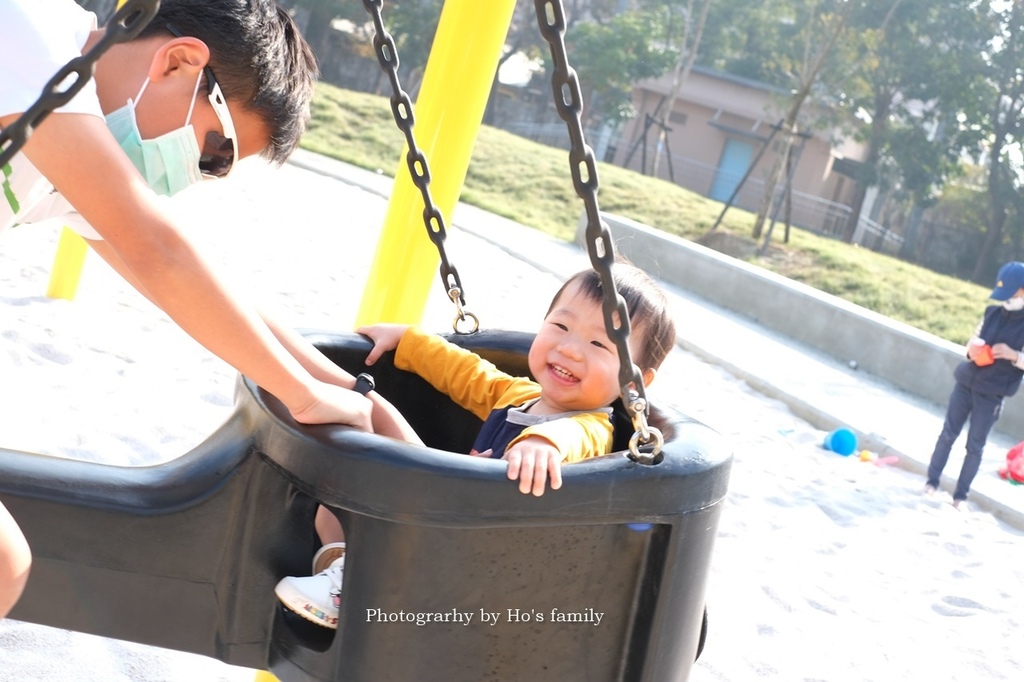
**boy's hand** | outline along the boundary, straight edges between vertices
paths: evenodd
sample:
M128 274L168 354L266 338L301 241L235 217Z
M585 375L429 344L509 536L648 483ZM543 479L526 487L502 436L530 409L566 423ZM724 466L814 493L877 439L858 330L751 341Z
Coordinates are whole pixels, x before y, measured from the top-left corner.
M377 324L358 328L356 332L369 337L373 340L374 346L365 360L366 365L373 365L383 353L396 349L408 326L399 324Z
M311 403L301 410L292 412L293 418L300 423L309 424L346 424L373 433L371 414L373 409L373 403L364 396L353 391L334 385L321 382L317 382Z
M966 347L967 358L973 361L980 351L981 348L985 345L985 341L977 337L972 337Z
M510 480L519 480L519 490L524 494L531 493L536 496L542 496L547 481L550 475L550 486L553 491L559 489L562 483L560 465L565 456L547 439L530 435L507 449L503 457L508 463L507 475Z
M996 359L1003 359L1012 362L1016 362L1018 355L1018 351L1003 343L998 343L991 346L992 356Z

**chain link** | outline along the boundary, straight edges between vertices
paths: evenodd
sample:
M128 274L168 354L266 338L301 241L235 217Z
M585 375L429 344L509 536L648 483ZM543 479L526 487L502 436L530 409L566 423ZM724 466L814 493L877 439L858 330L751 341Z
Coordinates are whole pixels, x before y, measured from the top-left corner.
M128 0L117 12L105 28L104 36L85 54L71 60L56 73L45 86L40 97L13 123L0 131L0 167L5 166L24 145L34 130L52 111L69 102L93 76L96 60L113 45L131 40L149 23L158 12L160 0Z
M411 99L401 86L398 75L399 60L393 38L385 29L381 12L384 0L363 0L364 9L371 15L375 32L373 40L374 49L380 66L388 77L392 90L390 101L396 124L405 136L408 150L406 160L413 183L420 191L424 204L423 219L429 237L437 249L441 260L439 271L443 284L456 306L458 312L452 327L458 334L468 334L476 331L479 326L478 317L464 310L465 302L461 280L457 269L448 259L444 244L447 236L447 232L443 215L433 202L429 187L430 173L426 156L416 143L413 131L415 121ZM460 329L459 322L466 322L467 316L472 318L470 332Z
M553 62L552 89L558 114L566 123L571 143L569 158L574 187L585 206L587 219L586 238L590 260L602 283L605 324L610 338L616 345L620 362L619 379L622 399L633 422L635 432L630 442L630 453L633 459L644 464L654 464L664 442L661 433L647 424L648 403L640 370L631 360L628 345L630 323L625 301L616 289L611 271L614 260L614 248L609 229L601 219L597 201L598 178L595 158L592 149L586 144L581 120L582 96L577 75L568 62L564 40L566 25L564 9L561 0L534 0L541 34L549 44Z

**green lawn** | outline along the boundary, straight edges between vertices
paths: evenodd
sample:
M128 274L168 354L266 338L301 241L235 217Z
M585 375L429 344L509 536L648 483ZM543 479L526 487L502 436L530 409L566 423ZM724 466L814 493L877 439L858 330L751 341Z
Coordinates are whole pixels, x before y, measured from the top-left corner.
M965 343L980 318L989 289L937 273L902 261L794 228L789 245L777 242L764 258L748 257L751 263L954 342ZM535 143L484 125L477 139L461 200L566 240L572 239L583 205L573 190L566 152ZM302 142L303 148L392 176L399 165L404 138L393 122L388 99L320 84L314 102L312 123ZM599 202L601 209L691 240L699 240L713 224L723 205L666 182L601 162L598 169L600 183ZM753 216L739 209L730 209L718 231L741 242L749 235Z

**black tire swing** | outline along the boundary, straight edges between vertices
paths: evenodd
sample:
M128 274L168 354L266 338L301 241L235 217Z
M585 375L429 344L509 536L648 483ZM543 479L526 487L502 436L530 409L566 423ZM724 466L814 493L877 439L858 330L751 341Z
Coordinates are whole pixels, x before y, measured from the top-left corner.
M502 463L464 456L480 423L414 375L398 370L385 357L374 366L378 390L395 403L430 447L425 449L340 426L306 426L295 423L278 400L240 378L235 409L223 426L185 456L157 467L120 467L0 450L0 494L32 544L35 560L27 589L12 618L210 656L231 664L273 671L282 681L427 682L550 680L666 682L687 679L706 632L703 603L715 531L726 491L731 457L722 438L706 426L674 414L669 417L672 434L646 463L627 449L565 468L563 489L539 498L524 496L506 480ZM317 502L330 506L343 522L349 549L339 626L333 637L296 622L277 602L272 589L280 576L305 573L316 542L311 522ZM511 373L525 374L530 334L480 332L450 337ZM309 339L340 367L360 368L371 343L356 334L311 334ZM602 231L596 207L596 169L579 132L584 157L571 156L577 190L590 188L587 226ZM564 32L561 4L536 0L544 36ZM142 6L156 6L156 0L130 0L111 23ZM560 112L579 102L558 97L563 86L554 84ZM581 164L589 169L586 183L578 178ZM574 82L574 74L563 64L563 78Z

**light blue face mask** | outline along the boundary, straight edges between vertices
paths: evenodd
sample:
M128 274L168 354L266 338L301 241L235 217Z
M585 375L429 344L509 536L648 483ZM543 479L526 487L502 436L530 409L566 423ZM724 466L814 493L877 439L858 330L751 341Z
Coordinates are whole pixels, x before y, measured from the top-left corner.
M202 75L200 71L184 126L153 139L142 139L136 122L135 108L149 82L147 78L134 101L129 99L127 104L106 116L106 124L114 137L153 190L159 194L171 196L202 179L199 167L200 152L192 125L190 121Z

